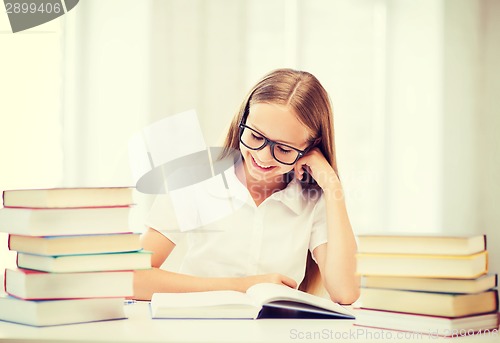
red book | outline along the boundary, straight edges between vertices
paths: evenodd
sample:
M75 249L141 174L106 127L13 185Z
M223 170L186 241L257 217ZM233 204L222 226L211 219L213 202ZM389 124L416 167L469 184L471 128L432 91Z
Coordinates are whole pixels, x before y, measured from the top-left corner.
M370 327L388 330L404 331L414 333L419 333L428 335L432 337L442 336L449 337L456 337L477 335L478 339L482 339L479 333L490 334L495 334L494 329L498 335L499 320L498 313L492 313L460 317L445 317L424 315L387 311L356 308L353 311L356 318L354 325L366 327Z

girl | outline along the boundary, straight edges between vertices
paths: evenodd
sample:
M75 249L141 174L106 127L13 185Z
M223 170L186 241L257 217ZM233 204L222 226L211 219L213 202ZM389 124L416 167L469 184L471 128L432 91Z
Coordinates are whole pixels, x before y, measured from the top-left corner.
M250 200L232 215L212 225L216 230L181 233L175 230L175 216L171 210L171 204L156 201L152 208L147 230L143 235L143 248L152 252L152 270L136 271L134 285L135 299L150 299L154 292L186 292L229 289L243 292L255 283L272 282L314 293L322 287L333 301L343 304L352 304L359 297L359 277L355 275L355 259L356 245L346 209L342 186L337 173L334 145L333 115L328 95L317 79L310 73L288 69L280 69L269 73L252 88L231 124L224 146L226 154L234 149L241 153L241 163L237 163L227 182L233 187L242 188ZM187 236L188 249L179 274L159 269L183 234Z

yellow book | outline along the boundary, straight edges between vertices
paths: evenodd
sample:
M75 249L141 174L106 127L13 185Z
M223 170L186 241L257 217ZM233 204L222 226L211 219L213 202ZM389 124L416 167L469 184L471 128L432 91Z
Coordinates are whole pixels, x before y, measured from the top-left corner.
M488 257L487 250L479 253L470 255L435 255L413 254L372 254L360 253L356 255L357 261L357 273L363 275L396 276L417 277L473 279L478 277L488 272Z
M486 250L486 236L482 234L466 236L447 236L427 234L403 234L399 235L385 234L362 234L357 236L358 242L358 252L363 253L380 253L403 254L421 254L444 255L471 255Z
M408 290L450 293L478 293L497 287L497 274L487 274L474 279L433 278L423 277L412 277L390 276L364 275L361 280L362 287Z

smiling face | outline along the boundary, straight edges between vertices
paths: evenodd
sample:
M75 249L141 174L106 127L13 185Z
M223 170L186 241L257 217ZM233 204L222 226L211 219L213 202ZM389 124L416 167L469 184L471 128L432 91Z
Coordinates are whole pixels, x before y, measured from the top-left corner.
M300 150L307 149L312 134L308 131L307 127L298 120L296 115L290 107L283 105L268 103L255 103L250 106L248 116L245 124L251 128L257 131L268 139L291 146ZM265 146L262 150L252 150L248 148L240 142L240 149L244 162L247 179L255 181L262 181L274 183L278 180L282 180L282 176L292 170L295 165L285 165L275 160L272 155L270 145Z

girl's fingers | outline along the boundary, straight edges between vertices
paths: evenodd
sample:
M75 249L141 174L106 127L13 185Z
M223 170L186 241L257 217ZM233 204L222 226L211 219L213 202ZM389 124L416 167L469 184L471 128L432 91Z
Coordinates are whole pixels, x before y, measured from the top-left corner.
M296 287L297 289L297 284L294 279L292 279L286 276L283 276L282 281L283 284L287 286L295 289Z

